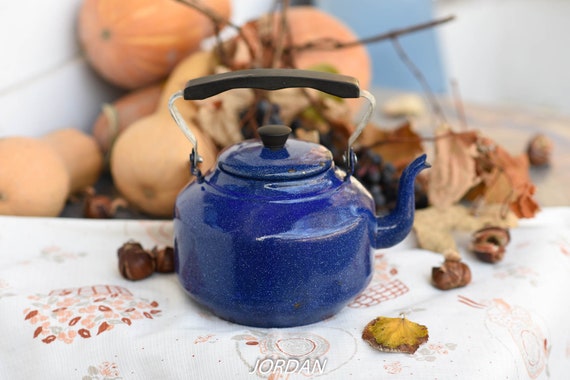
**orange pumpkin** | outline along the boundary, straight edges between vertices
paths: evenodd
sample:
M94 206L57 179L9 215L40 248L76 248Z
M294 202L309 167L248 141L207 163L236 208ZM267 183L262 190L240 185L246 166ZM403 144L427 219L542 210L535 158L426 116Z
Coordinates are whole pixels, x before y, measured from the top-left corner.
M211 20L198 11L180 2L172 0L83 0L78 19L78 28L79 38L89 62L98 73L109 82L123 88L134 89L148 85L166 77L175 65L190 53L198 50L203 39L213 34L215 28ZM229 18L231 11L231 0L209 0L202 3L225 19Z
M336 17L314 6L296 6L287 9L286 19L290 33L290 39L285 39L284 43L286 48L296 47L325 40L330 40L344 43L357 41L358 37L349 27ZM362 88L369 88L371 83L372 69L370 56L365 46L361 44L346 48L336 49L324 49L315 47L294 52L293 63L296 68L305 69L311 69L322 64L332 66L341 74L352 76L356 78ZM282 16L280 12L274 12L263 16L246 24L242 28L242 34L253 44L252 48L255 54L262 55L264 47L259 41L255 43L256 38L264 41L271 40L276 42L284 38L280 21ZM275 65L275 62L265 62L269 58L251 57L249 49L241 45L234 64L238 67L251 67L252 63L255 59L261 61L253 63L264 66ZM270 49L270 53L274 53L276 49ZM233 38L239 40L241 35Z
M358 41L358 36L349 27L336 17L314 6L296 6L286 9L286 19L290 36L284 35L281 23L282 14L278 12L269 13L249 22L242 27L241 34L235 37L230 41L230 47L235 48L233 66L237 68L249 68L257 66L268 66L275 67L291 65L296 68L303 69L316 69L320 66L324 68L329 66L341 74L355 77L359 82L360 88L367 89L371 86L372 72L372 65L370 56L365 46L361 44L339 49L326 49L315 47L299 50L293 48L329 40L342 43ZM276 47L267 49L265 42L272 40L275 46L282 42L287 50L292 48L292 56L283 55L280 62L274 62ZM364 103L361 99L347 99L347 103L353 113L357 113ZM241 40L243 36L250 42L249 49ZM235 47L231 46L233 42L237 42Z
M301 7L293 7L288 10L287 17L291 31L292 45L299 46L324 39L330 39L344 43L358 40L358 36L345 24L337 18L330 14L315 7L305 6ZM372 69L370 57L365 45L356 45L349 48L327 50L323 49L308 49L297 53L295 57L295 63L298 68L308 69L321 64L329 64L336 68L339 73L357 78L361 87L367 90L371 83Z

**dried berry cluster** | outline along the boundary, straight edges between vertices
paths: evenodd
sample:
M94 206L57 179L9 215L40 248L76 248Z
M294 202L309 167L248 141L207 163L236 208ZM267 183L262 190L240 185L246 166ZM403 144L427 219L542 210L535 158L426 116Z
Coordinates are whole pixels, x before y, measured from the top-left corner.
M173 248L168 246L163 248L159 248L155 246L152 250L145 250L140 243L133 241L128 241L118 249L119 271L124 278L131 280L140 280L148 277L155 272L164 273L169 273L174 272L174 253Z

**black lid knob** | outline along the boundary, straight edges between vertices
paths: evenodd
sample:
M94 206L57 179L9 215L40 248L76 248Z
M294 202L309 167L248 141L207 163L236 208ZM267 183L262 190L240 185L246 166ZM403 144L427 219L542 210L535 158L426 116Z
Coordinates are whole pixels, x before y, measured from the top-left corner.
M272 150L278 150L283 148L289 136L293 129L283 125L268 125L258 128L258 132L264 146Z

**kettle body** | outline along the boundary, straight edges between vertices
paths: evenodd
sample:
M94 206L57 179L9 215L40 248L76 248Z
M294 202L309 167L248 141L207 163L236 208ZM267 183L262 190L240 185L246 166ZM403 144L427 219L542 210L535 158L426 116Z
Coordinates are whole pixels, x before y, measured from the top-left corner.
M413 222L414 208L414 180L419 171L427 167L425 156L417 158L404 172L400 180L398 205L391 214L380 218L376 216L372 197L362 184L351 175L355 164L355 156L351 146L369 120L375 100L368 92L360 89L354 78L334 74L292 69L256 69L218 74L189 81L184 90L173 95L169 102L170 113L194 147L190 155L190 168L196 178L179 193L175 204L174 227L175 270L182 287L194 300L223 319L245 325L260 327L288 327L310 324L332 317L365 289L373 276L373 249L395 245L409 233ZM271 90L292 87L311 87L339 97L366 97L371 106L349 139L345 156L346 170L336 167L331 152L321 145L289 138L290 128L277 125L263 126L257 130L261 139L247 140L226 148L219 156L215 168L204 175L199 169L200 158L196 140L173 104L178 99L202 99L230 89L242 87Z
M332 166L321 174L287 182L243 179L219 169L205 176L202 181L194 181L181 192L176 203L174 218L176 270L182 285L193 298L224 319L246 325L262 327L287 327L314 323L334 315L367 286L373 274L372 241L376 222L372 198L357 180L345 179L346 173Z

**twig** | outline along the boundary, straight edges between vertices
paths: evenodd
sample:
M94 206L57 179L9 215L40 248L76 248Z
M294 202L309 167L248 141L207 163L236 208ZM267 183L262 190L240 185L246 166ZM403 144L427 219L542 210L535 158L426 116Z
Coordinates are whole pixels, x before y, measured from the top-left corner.
M353 47L354 46L379 42L384 40L393 39L403 35L423 30L446 23L455 19L455 16L451 15L443 18L434 20L427 22L418 24L403 28L393 30L388 32L354 41L346 42L341 42L331 38L323 38L314 40L302 45L292 47L291 50L299 51L308 50L330 50Z
M216 44L223 63L224 61L225 55L219 34L222 25L226 25L236 31L246 45L252 57L256 56L253 48L243 33L241 27L222 17L212 9L206 6L199 0L174 0L190 7L208 17L214 24L214 25L217 42Z
M225 24L237 30L241 28L234 24L229 20L222 17L216 12L212 9L206 6L199 0L174 0L174 1L182 3L190 7L203 14L212 20L215 24L219 25L223 25Z
M287 16L287 9L289 9L290 0L282 0L281 2L282 10L280 18L280 23L278 33L277 42L274 53L273 58L272 67L278 67L278 66L282 59L284 50L284 41L287 37L288 32L289 32Z
M455 107L460 124L463 129L467 129L468 125L465 112L464 105L459 92L459 87L457 81L453 79L451 82L451 86Z
M387 144L410 143L414 143L419 141L424 142L434 142L441 139L453 137L456 133L451 131L435 136L421 136L408 138L404 137L389 137L382 140L377 141L369 145L362 145L362 148L367 149L376 147Z
M413 63L400 44L396 36L391 41L399 57L412 73L417 80L423 88L426 95L430 101L429 101L433 109L434 114L440 118L440 121L446 124L446 119L444 113L435 96L430 86L425 77L415 64Z

